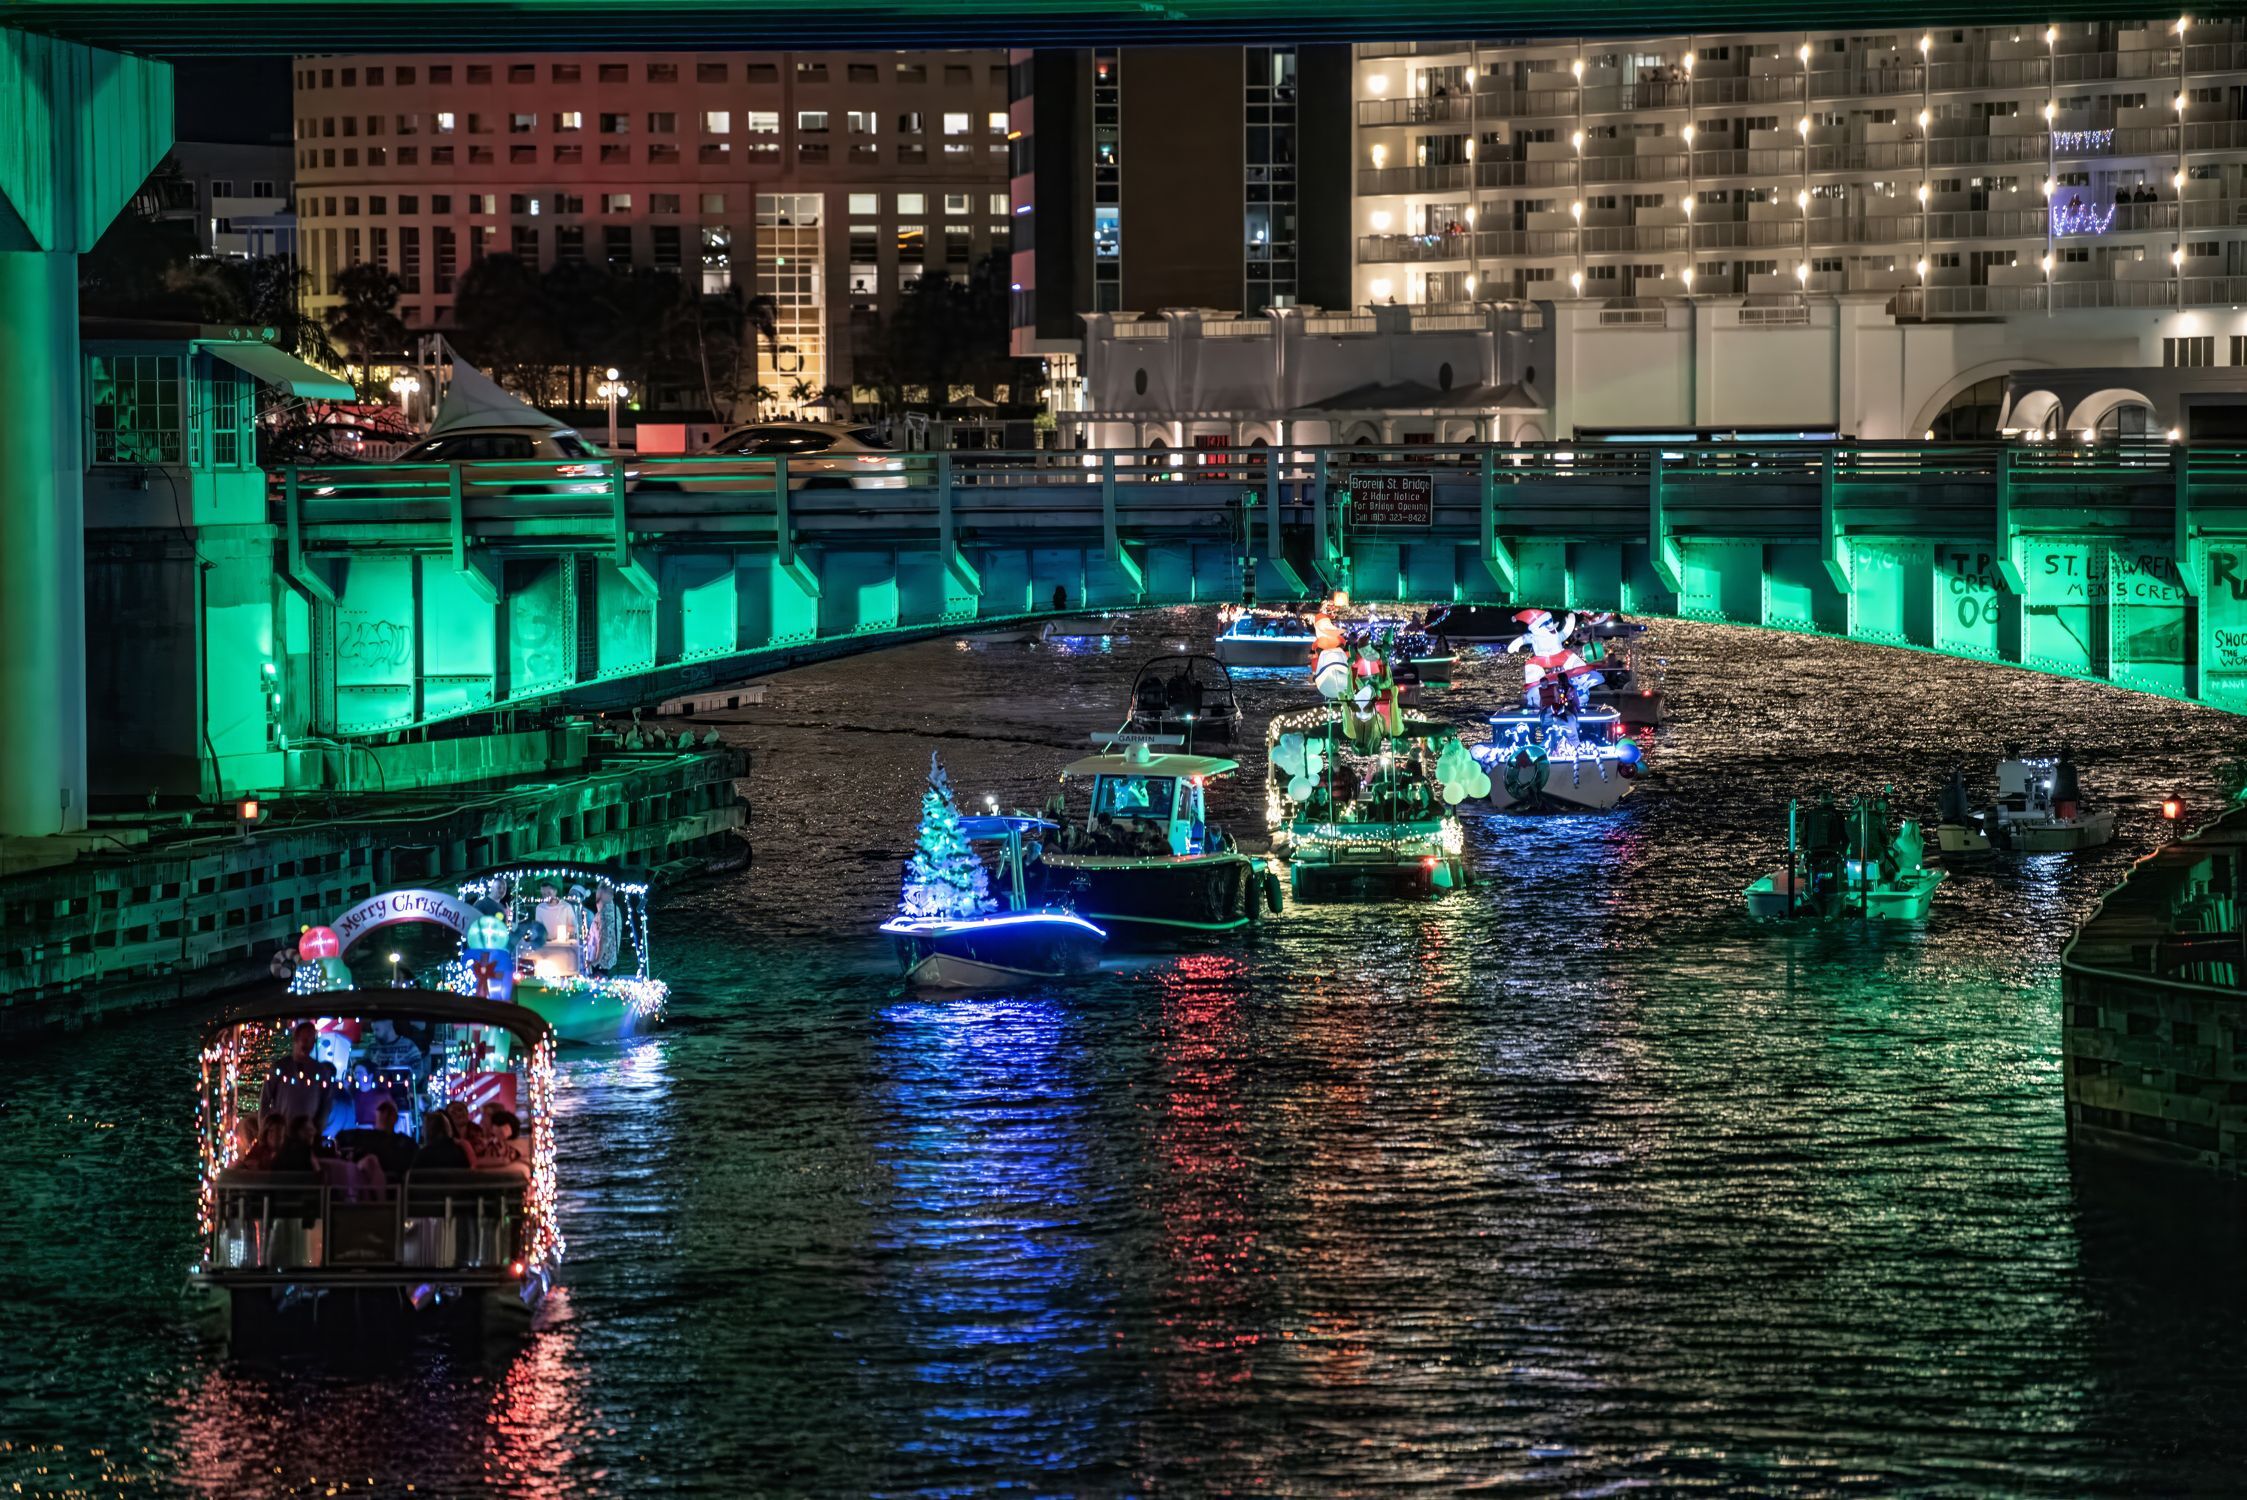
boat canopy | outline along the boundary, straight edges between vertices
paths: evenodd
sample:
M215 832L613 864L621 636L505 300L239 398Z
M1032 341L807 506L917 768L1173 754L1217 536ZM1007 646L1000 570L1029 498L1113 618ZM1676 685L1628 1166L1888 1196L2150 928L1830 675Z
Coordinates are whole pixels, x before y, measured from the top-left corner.
M1083 777L1096 775L1209 778L1229 774L1238 769L1238 763L1229 759L1183 754L1153 754L1141 756L1128 754L1094 754L1063 767L1063 777Z
M964 838L971 842L1003 840L1013 835L1056 829L1061 825L1038 816L1015 814L962 816L960 826Z
M205 1026L206 1040L241 1025L261 1021L295 1020L321 1016L342 1016L364 1020L386 1019L484 1025L508 1030L533 1047L551 1037L551 1027L535 1013L523 1007L436 990L382 988L370 990L342 990L303 994L278 993L230 1008Z

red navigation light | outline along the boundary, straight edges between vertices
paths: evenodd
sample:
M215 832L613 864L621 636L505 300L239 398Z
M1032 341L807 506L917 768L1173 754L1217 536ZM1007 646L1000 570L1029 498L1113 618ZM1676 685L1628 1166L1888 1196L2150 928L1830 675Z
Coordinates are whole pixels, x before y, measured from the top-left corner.
M2182 818L2184 808L2181 797L2172 795L2163 799L2161 806L2162 817L2169 821L2176 821Z
M525 1263L521 1260L515 1260L510 1264L509 1274L516 1279L520 1279L524 1276L526 1268Z
M1432 856L1423 857L1421 862L1424 868L1432 871L1436 867L1438 860Z

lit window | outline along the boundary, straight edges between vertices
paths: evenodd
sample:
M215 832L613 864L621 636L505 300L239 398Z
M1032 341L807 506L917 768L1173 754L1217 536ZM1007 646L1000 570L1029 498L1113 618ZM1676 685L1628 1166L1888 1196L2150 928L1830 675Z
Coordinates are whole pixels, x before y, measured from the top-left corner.
M1002 191L989 195L988 210L992 215L1004 217L1011 213L1010 196Z
M700 196L700 211L706 214L721 214L727 211L726 196L722 193L705 193Z
M554 117L554 129L559 132L573 132L583 130L583 116L581 111L565 111L556 113Z
M1009 129L1009 121L1007 113L1003 111L993 111L988 113L988 128L990 134L1003 137Z
M897 209L899 214L917 216L926 214L925 194L920 193L906 193L902 192L897 195Z
M848 210L852 216L871 216L878 213L879 194L874 193L851 193L848 198Z
M730 133L730 113L726 111L705 111L702 115L702 129L704 134L721 135Z
M825 133L828 128L828 113L823 110L799 110L797 116L797 128L799 132L814 133Z
M629 213L632 208L632 196L626 192L615 194L602 194L601 207L603 213Z
M179 358L168 355L97 356L90 361L93 463L180 463L182 423Z
M943 133L948 136L967 135L970 130L970 115L965 112L946 112L943 116Z
M435 128L438 133L452 133L455 129L455 113L448 111L442 111L435 114Z
M744 131L751 134L777 134L780 128L780 117L778 111L764 110L752 110L744 112Z
M963 216L969 213L970 194L963 193L945 193L944 198L944 210L947 215Z

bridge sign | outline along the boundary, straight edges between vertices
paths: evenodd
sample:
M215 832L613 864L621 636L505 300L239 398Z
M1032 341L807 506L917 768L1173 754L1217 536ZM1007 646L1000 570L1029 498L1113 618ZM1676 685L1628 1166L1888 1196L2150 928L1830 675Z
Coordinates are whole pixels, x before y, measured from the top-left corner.
M1359 472L1349 476L1348 489L1352 529L1431 529L1433 525L1434 476L1429 473L1382 472Z

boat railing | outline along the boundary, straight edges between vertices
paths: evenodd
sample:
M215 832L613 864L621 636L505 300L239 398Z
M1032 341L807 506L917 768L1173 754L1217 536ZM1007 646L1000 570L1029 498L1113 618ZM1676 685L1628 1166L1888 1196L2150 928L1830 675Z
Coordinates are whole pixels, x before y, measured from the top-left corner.
M507 1272L523 1253L527 1173L518 1167L497 1170L408 1172L399 1183L380 1186L332 1184L316 1173L228 1171L215 1183L208 1260L212 1271L359 1270L377 1272L394 1269Z

